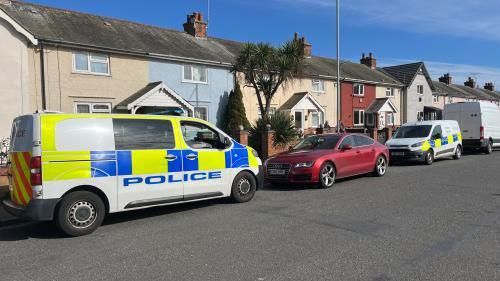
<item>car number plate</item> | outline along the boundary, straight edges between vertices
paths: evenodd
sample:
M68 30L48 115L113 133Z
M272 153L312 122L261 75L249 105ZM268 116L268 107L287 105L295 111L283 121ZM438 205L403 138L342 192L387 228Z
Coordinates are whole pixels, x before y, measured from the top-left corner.
M403 152L392 152L391 155L398 156L403 156L406 154Z
M284 175L286 174L286 170L280 169L269 169L268 171L269 175Z

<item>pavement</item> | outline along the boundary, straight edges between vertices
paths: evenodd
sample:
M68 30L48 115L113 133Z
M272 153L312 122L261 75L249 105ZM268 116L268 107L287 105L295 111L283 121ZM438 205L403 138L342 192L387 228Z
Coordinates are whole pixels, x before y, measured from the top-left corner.
M289 280L368 280L372 281L397 280L500 280L500 151L490 155L466 155L460 160L437 161L433 166L412 165L391 166L386 176L382 178L367 176L338 181L332 189L324 190L301 187L268 187L258 192L251 202L244 204L233 204L224 199L127 212L110 215L95 233L84 237L66 238L50 223L21 222L0 228L0 280Z

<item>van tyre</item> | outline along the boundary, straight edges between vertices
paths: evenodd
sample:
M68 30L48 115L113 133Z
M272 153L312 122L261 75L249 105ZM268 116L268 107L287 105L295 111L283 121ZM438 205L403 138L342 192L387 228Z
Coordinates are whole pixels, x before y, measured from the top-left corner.
M237 203L242 203L250 201L254 196L256 191L257 183L255 177L249 172L243 171L237 175L233 181L231 192L231 199Z
M76 191L64 196L60 202L56 210L55 219L56 225L66 234L70 236L80 236L92 233L94 231L101 225L105 215L105 206L101 198L97 195L93 193L85 191Z
M434 161L434 153L432 149L431 149L427 151L425 155L425 162L424 160L425 165L432 165Z
M462 148L459 144L459 147L458 145L455 151L455 155L454 153L453 159L457 160L461 158L462 154Z
M484 150L485 154L491 154L492 152L492 143L493 142L489 141L488 144Z
M378 156L376 161L375 168L373 174L373 175L377 177L381 177L385 175L387 170L388 165L387 162L386 158L383 156Z
M330 188L334 185L336 178L336 170L333 164L329 162L325 162L321 167L319 177L319 187L325 189Z

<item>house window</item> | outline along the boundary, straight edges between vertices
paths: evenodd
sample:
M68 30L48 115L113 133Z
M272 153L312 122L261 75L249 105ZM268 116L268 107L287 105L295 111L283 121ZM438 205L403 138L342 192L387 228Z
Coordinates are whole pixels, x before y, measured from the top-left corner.
M433 95L433 102L435 103L439 103L439 96L435 95Z
M74 108L74 112L77 113L94 113L94 114L98 113L102 113L106 114L107 113L111 113L111 104L109 103L96 103L76 102Z
M325 92L325 81L323 80L312 80L312 88L313 92L317 92L321 93Z
M375 121L375 114L371 113L373 114L366 114L366 121L367 125L373 126Z
M392 126L393 126L395 122L395 118L394 113L387 113L386 117L387 121L387 125Z
M311 113L311 123L312 127L316 128L320 126L321 123L322 125L322 112L321 112L316 111Z
M364 125L364 110L354 110L354 125L356 126L360 126Z
M88 74L103 75L110 75L109 56L105 54L92 53L88 52L73 52L73 72L78 73Z
M424 93L424 86L422 85L417 85L417 92L419 95L423 95Z
M422 111L418 111L417 114L417 120L419 121L423 121L424 119L424 113Z
M203 120L208 121L208 107L206 106L196 106L198 107L194 107L194 114L195 118L198 118Z
M268 116L271 116L275 114L277 109L275 108L277 107L270 107L269 109ZM258 109L258 119L261 119L262 115L260 109Z
M355 84L354 85L354 95L360 96L364 96L364 84L361 84L357 83Z
M453 97L448 97L448 103L453 103Z
M386 97L394 97L394 88L392 88L388 87L387 89L386 87Z
M184 65L183 68L183 82L196 83L208 83L208 70L207 68L203 66L191 65Z

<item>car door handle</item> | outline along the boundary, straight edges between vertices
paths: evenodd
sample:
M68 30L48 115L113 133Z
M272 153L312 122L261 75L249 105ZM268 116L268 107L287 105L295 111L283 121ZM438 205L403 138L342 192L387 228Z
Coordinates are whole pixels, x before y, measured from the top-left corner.
M198 158L197 157L195 154L190 154L186 156L186 159L190 160L194 160Z
M362 153L358 150L358 151L355 152L358 154Z
M168 155L164 158L168 160L166 161L173 161L177 159L177 156L169 154L170 155Z

